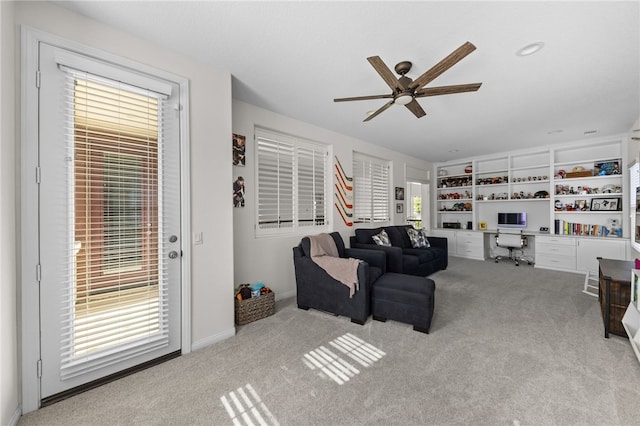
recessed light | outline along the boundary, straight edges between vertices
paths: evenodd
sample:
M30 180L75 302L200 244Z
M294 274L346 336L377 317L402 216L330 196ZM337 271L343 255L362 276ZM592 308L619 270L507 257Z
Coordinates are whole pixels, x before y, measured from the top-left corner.
M584 132L584 135L590 135L597 134L598 132L598 130L588 130Z
M537 52L543 48L544 46L544 42L538 41L526 45L518 50L516 53L517 56L529 56Z

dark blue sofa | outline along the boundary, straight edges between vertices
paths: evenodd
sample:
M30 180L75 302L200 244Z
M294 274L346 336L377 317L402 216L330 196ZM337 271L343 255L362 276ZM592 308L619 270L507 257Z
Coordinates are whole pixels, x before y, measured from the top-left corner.
M355 248L383 251L386 255L386 266L388 272L392 272L426 277L440 270L446 269L448 265L448 239L439 237L427 237L431 247L423 248L413 248L407 230L412 225L398 225L375 228L359 228L355 230L355 235L350 237L350 247ZM384 230L388 233L392 247L378 246L371 237Z

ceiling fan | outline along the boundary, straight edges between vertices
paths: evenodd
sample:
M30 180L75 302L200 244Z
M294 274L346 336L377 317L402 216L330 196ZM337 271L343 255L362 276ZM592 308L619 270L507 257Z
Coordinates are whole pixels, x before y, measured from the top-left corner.
M395 72L401 76L397 79L379 56L366 58L386 83L392 90L391 94L365 96L334 99L334 102L339 102L378 99L392 99L367 117L364 122L371 120L394 104L403 105L408 109L418 118L427 115L416 99L424 97L476 91L480 88L482 83L476 83L425 88L423 87L443 73L476 49L472 43L466 42L430 69L414 80L406 76L413 64L408 61L399 62L395 67Z

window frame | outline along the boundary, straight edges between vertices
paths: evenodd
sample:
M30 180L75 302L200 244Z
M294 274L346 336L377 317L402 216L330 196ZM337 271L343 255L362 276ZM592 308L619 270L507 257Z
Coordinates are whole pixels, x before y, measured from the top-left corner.
M353 216L353 223L389 223L391 219L391 161L372 156L359 152L354 151L352 159L353 169L354 211ZM369 179L369 184L363 188L363 179ZM361 206L363 201L369 201L370 205L366 207ZM383 187L384 191L382 195L375 193ZM384 169L387 173L379 173ZM363 163L362 167L357 163ZM377 184L376 185L375 181L382 182Z
M255 127L254 132L254 144L256 200L254 227L256 237L262 237L329 232L331 219L330 198L332 181L331 166L331 145L300 137L294 136L271 130ZM290 174L286 169L284 175L291 181L291 219L279 220L276 227L263 227L261 221L261 190L266 188L262 186L261 171L262 140L283 145L291 150L291 167ZM312 192L310 195L312 199L322 194L321 203L323 207L324 218L323 223L318 223L309 224L309 218L303 218L300 211L301 177L300 169L302 160L308 160L309 151L324 156L322 192ZM317 222L317 214L315 201L311 220ZM279 193L276 200L279 209L281 203ZM306 172L317 170L317 166L312 166L312 170L305 169ZM287 222L291 222L291 226L279 226ZM280 166L275 173L280 173ZM308 199L310 194L305 193Z

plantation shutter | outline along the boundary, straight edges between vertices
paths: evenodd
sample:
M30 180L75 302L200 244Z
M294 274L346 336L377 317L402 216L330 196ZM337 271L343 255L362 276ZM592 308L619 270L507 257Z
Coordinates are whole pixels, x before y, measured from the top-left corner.
M257 139L257 154L258 176L257 182L258 200L258 229L268 229L292 228L294 215L293 183L294 149L292 144L280 141L263 135Z
M257 229L267 232L287 232L303 228L327 226L327 170L328 148L324 145L261 129L256 129L257 184Z
M388 161L383 160L360 153L354 153L353 158L354 188L354 220L357 222L384 222L389 220L389 165Z
M68 173L67 219L68 263L67 289L62 299L61 378L67 379L168 345L168 320L167 259L161 255L159 240L164 242L162 204L159 200L163 184L163 118L168 109L164 103L166 95L61 66L66 73L66 105L65 112L69 168Z
M327 160L326 149L319 149L311 147L298 147L297 185L298 201L298 226L303 227L321 226L325 224L326 216L326 196L325 192L326 186L326 164Z

